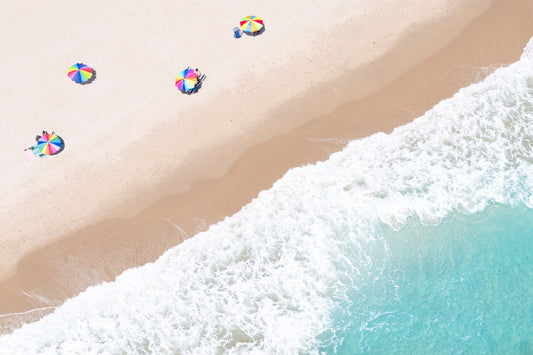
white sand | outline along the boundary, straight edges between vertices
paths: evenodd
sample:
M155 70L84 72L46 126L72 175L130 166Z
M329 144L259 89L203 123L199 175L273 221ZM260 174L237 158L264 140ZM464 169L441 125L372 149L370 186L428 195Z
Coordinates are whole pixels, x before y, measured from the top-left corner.
M5 134L5 149L0 151L0 246L0 277L8 275L22 255L67 233L107 217L135 213L145 206L130 206L129 210L116 209L131 197L146 191L177 171L183 171L181 184L175 188L185 190L192 182L224 174L235 159L250 146L296 127L348 101L374 91L437 50L456 36L465 25L488 7L489 0L371 0L243 1L224 2L209 0L196 3L181 1L94 1L81 5L64 0L32 1L3 3L0 28L3 35L0 62L0 128ZM396 64L372 73L375 80L352 92L338 92L333 99L303 108L308 113L280 123L273 112L311 89L335 90L334 80L342 80L343 73L367 65L393 47L401 37L421 25L451 15L455 17L455 28L448 28L416 53L399 57ZM44 129L54 130L66 140L66 148L60 155L28 161L22 149L33 144L35 135ZM174 76L186 66L198 67L208 77L197 95L182 95L174 86ZM233 39L232 32L240 18L251 14L262 16L267 29L261 36ZM82 61L95 69L97 77L93 83L81 86L71 82L66 74L68 66Z

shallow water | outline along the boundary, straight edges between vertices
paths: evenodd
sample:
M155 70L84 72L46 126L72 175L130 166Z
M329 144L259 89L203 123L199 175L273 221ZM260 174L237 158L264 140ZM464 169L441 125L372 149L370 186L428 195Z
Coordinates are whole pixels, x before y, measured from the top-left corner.
M533 210L522 205L516 207L492 205L482 212L470 215L452 214L436 227L428 227L413 218L400 232L384 227L380 233L381 243L388 252L372 255L372 265L362 283L359 276L355 276L358 288L351 287L334 312L333 324L321 337L333 343L322 348L327 353L349 354L358 353L518 353L528 354L533 353L533 252Z

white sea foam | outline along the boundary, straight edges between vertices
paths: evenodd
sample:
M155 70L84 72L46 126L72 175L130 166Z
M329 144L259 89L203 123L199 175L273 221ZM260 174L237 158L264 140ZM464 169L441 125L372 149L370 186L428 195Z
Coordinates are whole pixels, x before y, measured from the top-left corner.
M516 204L521 202L533 209L533 41L529 42L520 61L496 71L483 81L461 90L451 98L443 101L419 118L388 135L381 133L351 143L342 151L315 165L292 169L269 190L261 192L257 198L237 213L167 252L154 263L126 271L114 282L91 287L38 322L27 325L0 339L0 354L55 353L73 354L162 353L212 354L221 353L312 353L318 351L330 325L331 311L347 291L367 282L381 267L374 255L387 255L389 249L376 232L381 221L399 230L409 218L416 217L426 224L437 224L452 211L477 212L492 203Z

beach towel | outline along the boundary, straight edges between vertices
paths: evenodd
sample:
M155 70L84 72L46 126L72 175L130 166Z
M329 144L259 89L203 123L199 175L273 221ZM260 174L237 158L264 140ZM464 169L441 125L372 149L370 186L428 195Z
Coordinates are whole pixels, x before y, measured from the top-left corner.
M35 160L37 158L33 152L31 151L33 150L25 150L24 152L25 154L27 159L30 160Z

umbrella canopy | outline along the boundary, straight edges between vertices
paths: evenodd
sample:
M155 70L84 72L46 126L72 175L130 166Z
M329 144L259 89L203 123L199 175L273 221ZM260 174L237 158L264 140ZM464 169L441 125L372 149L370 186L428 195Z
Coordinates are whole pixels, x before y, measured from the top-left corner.
M43 134L37 143L38 152L41 154L52 155L57 153L63 148L64 144L63 140L58 136L54 134Z
M85 64L81 63L77 63L73 65L68 69L68 75L71 80L76 82L77 83L83 83L88 81L93 75L93 69Z
M260 18L256 16L251 15L241 19L240 23L240 27L242 31L249 34L253 34L259 32L264 26L263 20Z
M175 85L179 90L184 91L188 91L194 89L198 81L198 80L197 76L193 69L187 68L179 73L175 80Z

